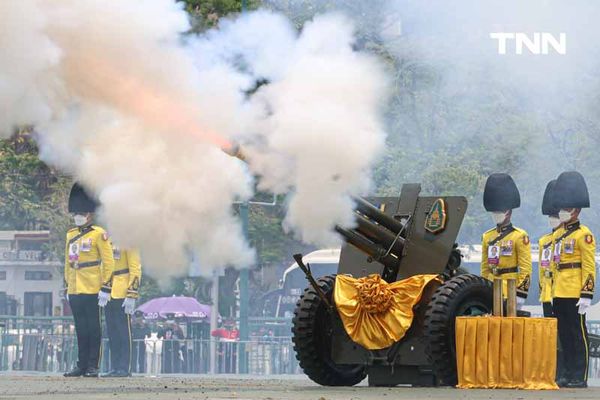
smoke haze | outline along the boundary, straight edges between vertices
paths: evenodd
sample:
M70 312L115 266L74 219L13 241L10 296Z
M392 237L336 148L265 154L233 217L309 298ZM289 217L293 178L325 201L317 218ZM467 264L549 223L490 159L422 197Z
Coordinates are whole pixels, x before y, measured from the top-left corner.
M385 48L398 58L401 71L424 74L411 89L419 101L411 113L399 113L391 119L390 142L405 143L425 149L431 157L446 156L449 164L405 174L404 178L436 182L437 173L433 169L447 170L455 166L468 170L470 166L484 177L493 172L510 172L520 187L523 207L515 213L515 222L536 237L548 231L548 225L540 213L542 195L547 182L564 170L577 169L586 176L595 208L600 202L598 159L592 152L600 143L596 108L598 104L600 54L597 44L600 39L600 28L596 22L600 16L600 3L585 1L564 2L559 0L509 1L484 1L460 0L451 2L433 1L399 0L387 3L388 12L399 16L402 22L402 41L383 41ZM548 32L558 38L560 33L566 33L567 55L556 54L552 50L549 55L515 54L515 41L508 43L506 55L498 55L498 42L489 37L490 32L522 32L533 38L533 32ZM471 200L469 218L476 219L473 231L463 230L463 239L475 242L490 222L483 214L481 193L478 189ZM598 213L592 209L584 212L584 222L594 226ZM443 189L452 191L452 182ZM402 106L397 103L391 106L399 110ZM433 189L441 189L434 182ZM482 188L481 178L477 187Z
M119 245L139 247L152 274L160 278L187 273L190 254L194 254L205 274L228 265L246 267L253 262L254 252L245 241L231 204L252 197L253 174L258 174L260 187L279 193L291 191L286 226L308 242L323 244L337 241L331 231L335 223L350 224L352 205L348 196L365 192L369 187L369 168L385 141L377 107L384 97L385 77L375 58L352 51L354 29L350 21L338 14L317 17L299 34L283 16L263 11L221 23L221 28L199 37L181 37L190 28L186 13L172 0L104 2L99 0L33 0L21 2L2 2L0 9L0 109L6 117L0 123L0 133L8 135L16 124L35 124L42 159L74 176L97 194L101 202L100 218ZM247 144L251 169L219 151L233 140ZM250 98L245 93L259 77L271 81Z
M427 0L375 0L367 2L356 0L327 0L289 1L269 0L271 8L289 13L299 21L310 16L308 11L338 10L353 19L364 47L389 57L392 93L387 108L388 149L377 167L375 179L379 194L397 195L403 182L422 182L426 193L466 195L469 199L469 209L459 240L464 243L479 243L482 232L490 228L490 220L481 206L484 179L492 172L510 172L521 190L522 207L515 212L515 223L524 228L536 239L550 229L540 211L542 196L546 183L565 170L578 169L587 179L593 207L583 212L583 222L599 231L600 165L596 150L600 144L599 94L600 40L600 3L591 1L534 0L525 2L514 0ZM567 55L560 55L551 51L549 55L515 54L515 41L509 41L506 55L498 55L498 42L490 38L490 32L522 32L533 38L534 32L547 32L558 38L560 33L566 33Z

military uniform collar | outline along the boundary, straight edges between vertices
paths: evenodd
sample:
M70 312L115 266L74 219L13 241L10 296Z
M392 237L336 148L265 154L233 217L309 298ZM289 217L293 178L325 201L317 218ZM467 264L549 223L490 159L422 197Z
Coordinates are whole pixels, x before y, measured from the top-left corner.
M496 227L496 231L499 233L503 233L511 229L513 229L513 227L512 223L509 223L509 224L502 226L498 226Z
M565 230L574 230L578 229L581 225L580 221L578 220L575 221L568 224L565 224Z
M92 227L93 224L91 223L84 225L80 227L78 227L79 232L89 231Z

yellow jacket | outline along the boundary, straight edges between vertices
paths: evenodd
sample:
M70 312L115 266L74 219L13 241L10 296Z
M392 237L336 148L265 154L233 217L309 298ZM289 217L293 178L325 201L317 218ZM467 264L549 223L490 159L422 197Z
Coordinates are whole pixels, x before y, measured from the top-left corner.
M538 270L540 294L539 299L541 303L547 303L552 301L553 295L553 276L555 272L555 267L553 259L554 232L542 236L539 240L539 257Z
M113 245L113 255L115 262L115 269L112 281L112 289L111 298L122 299L126 297L137 298L142 273L139 252L134 249L122 249Z
M532 271L530 241L528 235L524 230L509 225L503 227L499 230L495 228L483 233L482 244L481 276L489 280L500 279L504 280L504 297L507 292L506 285L506 279L517 279L517 296L526 298L531 282L531 275Z
M66 240L64 276L68 294L96 294L102 289L109 290L114 267L114 262L111 244L104 229L94 225L72 229L67 232Z
M554 279L554 297L561 298L578 298L583 297L592 298L595 284L595 240L593 235L589 229L578 221L558 229L554 234L554 261L556 264L556 273Z

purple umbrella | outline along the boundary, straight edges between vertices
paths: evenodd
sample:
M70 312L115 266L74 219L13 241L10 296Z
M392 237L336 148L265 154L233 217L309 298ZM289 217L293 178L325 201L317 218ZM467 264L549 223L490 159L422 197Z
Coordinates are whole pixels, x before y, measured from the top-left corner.
M139 311L143 313L145 319L152 319L167 318L167 314L173 314L175 318L189 318L202 319L210 317L211 307L200 303L194 298L181 296L179 297L173 296L171 297L164 297L152 299L138 307L136 311Z

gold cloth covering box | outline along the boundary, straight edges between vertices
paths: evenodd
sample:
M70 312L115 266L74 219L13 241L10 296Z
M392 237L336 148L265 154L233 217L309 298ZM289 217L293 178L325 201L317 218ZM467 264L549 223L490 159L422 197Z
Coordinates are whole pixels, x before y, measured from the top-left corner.
M536 389L559 389L555 382L557 345L557 322L555 318L536 318L484 316L480 317L456 317L456 352L459 388L503 388Z

